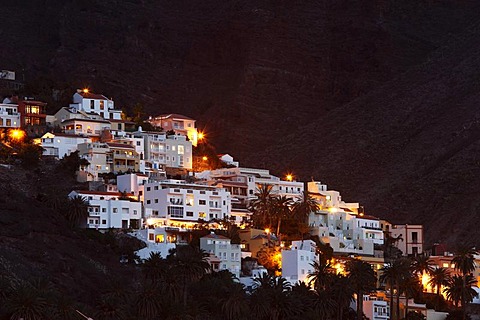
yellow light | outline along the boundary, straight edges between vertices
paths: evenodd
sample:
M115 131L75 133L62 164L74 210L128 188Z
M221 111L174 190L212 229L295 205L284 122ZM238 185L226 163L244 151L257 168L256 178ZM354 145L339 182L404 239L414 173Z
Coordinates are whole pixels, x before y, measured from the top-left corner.
M330 207L332 208L329 208L329 212L330 212L334 213L338 211L338 209L334 207Z
M293 175L291 174L287 174L286 176L286 180L289 181L293 181Z
M204 139L205 136L203 132L199 132L198 135L198 140L200 140Z
M269 234L270 233L270 229L268 228L266 228L265 231L265 233Z
M148 219L147 220L147 225L153 225L154 223L154 219L150 218Z
M9 132L9 137L14 140L22 140L24 138L25 134L26 133L22 130L18 129L14 129Z
M202 159L203 161L207 161L208 159L208 157L207 156L203 156Z
M83 93L89 93L89 89L87 88L85 88L81 91L83 91Z

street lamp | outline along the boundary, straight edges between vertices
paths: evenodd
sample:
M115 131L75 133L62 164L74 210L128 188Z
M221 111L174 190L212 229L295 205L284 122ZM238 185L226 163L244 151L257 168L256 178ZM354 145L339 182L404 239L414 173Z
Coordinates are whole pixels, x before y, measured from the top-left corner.
M293 182L293 175L289 173L289 174L286 175L286 180L291 182L292 180Z

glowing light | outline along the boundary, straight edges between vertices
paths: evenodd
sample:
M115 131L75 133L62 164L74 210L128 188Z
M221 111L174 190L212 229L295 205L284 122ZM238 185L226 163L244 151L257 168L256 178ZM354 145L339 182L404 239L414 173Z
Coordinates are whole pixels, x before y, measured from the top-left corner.
M83 91L83 93L89 93L89 89L87 88L85 88L81 91Z
M269 234L270 233L270 229L268 228L266 228L265 231L265 233Z
M154 219L150 218L148 219L147 220L147 225L153 225L154 223Z
M22 130L18 129L14 129L9 132L9 137L14 140L22 140L24 138L25 134L26 133Z
M286 176L286 180L289 181L293 181L293 175L291 174L287 174Z
M332 207L328 209L330 211L328 212L334 213L338 211L338 209L334 207Z
M203 132L199 132L198 135L198 140L203 140L205 138L205 134Z
M207 156L203 156L202 159L203 161L207 161L208 159L208 157Z

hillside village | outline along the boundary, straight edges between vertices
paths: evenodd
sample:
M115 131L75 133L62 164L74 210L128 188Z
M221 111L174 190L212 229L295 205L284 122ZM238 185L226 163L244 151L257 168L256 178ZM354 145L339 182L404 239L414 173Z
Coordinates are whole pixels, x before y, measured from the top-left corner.
M361 310L368 319L400 319L413 317L410 312L426 319L447 319L449 312L426 301L415 300L415 295L395 287L391 279L384 276L395 261L408 258L418 265L422 259L430 261L427 269L416 269L413 273L421 285L421 291L434 295L440 292L458 307L460 299L448 294L447 282L439 283L434 280L435 270L442 270L454 276L467 274L458 266L458 256L439 243L427 248L422 225L409 224L395 225L379 217L371 216L360 203L344 201L339 191L331 190L319 180L297 181L294 173L286 172L284 176L274 176L267 168L246 168L229 154L216 154L208 141L208 134L197 128L196 120L176 113L146 116L141 124L116 108L113 99L84 89L73 93L72 103L53 114L47 114L45 103L31 98L7 97L0 106L0 123L5 141L31 140L41 148L43 160L56 162L68 158L77 160L76 180L85 188L71 190L67 198L79 201L82 214L78 227L106 232L115 228L144 242L146 246L137 252L133 262L121 257L122 262L142 264L159 254L163 259L180 247L191 245L203 250L211 272L229 271L249 294L253 294L263 277L282 277L291 287L303 281L311 290L318 290L319 267L325 264L333 274L348 275L353 261L369 264L376 283L351 302L351 308ZM478 284L480 277L480 257L473 251L470 256L476 262L470 274L474 278L472 304L480 303ZM460 304L463 309L468 301L463 297Z

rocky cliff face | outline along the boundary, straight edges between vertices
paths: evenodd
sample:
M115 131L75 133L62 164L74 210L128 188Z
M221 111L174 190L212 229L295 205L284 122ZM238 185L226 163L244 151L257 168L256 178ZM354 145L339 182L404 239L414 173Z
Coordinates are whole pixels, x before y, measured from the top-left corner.
M115 98L117 105L130 107L140 101L149 113L178 112L197 118L200 126L206 129L212 142L223 152L229 152L246 165L274 168L278 174L290 168L303 178L323 179L344 193L346 199L364 202L371 213L390 218L397 222L425 222L431 240L452 240L445 230L452 220L458 221L458 230L466 230L465 239L470 234L456 214L475 211L475 196L467 193L474 188L476 132L476 42L479 3L475 1L300 1L151 1L40 0L5 4L0 33L4 42L0 51L1 67L25 73L29 93L42 95L56 107L68 102L73 88L86 85ZM437 227L437 220L445 224Z

